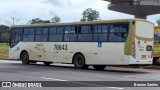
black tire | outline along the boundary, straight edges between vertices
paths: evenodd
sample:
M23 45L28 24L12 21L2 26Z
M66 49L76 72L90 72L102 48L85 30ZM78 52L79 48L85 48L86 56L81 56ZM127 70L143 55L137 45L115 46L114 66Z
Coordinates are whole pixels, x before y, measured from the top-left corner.
M75 68L80 69L86 69L90 66L89 65L85 65L85 59L83 55L81 54L76 54L73 59L73 63L75 67Z
M107 66L105 65L93 65L93 67L97 70L105 70L103 69Z
M21 55L21 60L23 64L30 64L29 56L27 52L23 52Z
M53 63L50 62L44 62L45 67L46 66L51 66L49 65Z

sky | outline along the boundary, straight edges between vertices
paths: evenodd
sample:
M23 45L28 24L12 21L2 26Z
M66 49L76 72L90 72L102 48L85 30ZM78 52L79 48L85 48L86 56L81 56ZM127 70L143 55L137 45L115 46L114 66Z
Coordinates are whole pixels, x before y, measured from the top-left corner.
M0 24L8 25L12 25L13 23L13 18L15 18L15 24L28 24L28 22L32 19L36 18L40 18L44 20L49 20L55 16L59 16L61 18L61 22L71 22L80 21L80 20L82 17L82 12L88 8L91 8L95 10L99 11L100 15L100 19L104 20L123 19L132 19L135 17L132 15L130 15L117 12L108 10L106 6L110 3L105 1L99 0L0 0ZM160 18L160 14L156 14L158 15L152 15L147 17L147 20L152 21L150 22L156 23L156 20Z

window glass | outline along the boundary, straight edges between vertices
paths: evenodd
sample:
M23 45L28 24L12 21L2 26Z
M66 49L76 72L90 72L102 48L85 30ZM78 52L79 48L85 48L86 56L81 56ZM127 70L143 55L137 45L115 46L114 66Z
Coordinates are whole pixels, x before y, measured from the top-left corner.
M91 27L89 26L81 26L81 33L91 33Z
M35 40L36 41L40 42L43 41L44 41L45 37L44 39L43 35L36 35Z
M43 34L48 34L49 30L48 28L43 28Z
M107 41L108 39L108 34L100 34L99 37L99 41Z
M108 39L108 34L94 34L94 36L93 40L96 41L107 41Z
M15 41L16 42L22 41L21 40L21 36L23 35L19 34L16 34Z
M17 43L22 40L22 33L23 31L22 30L24 29L20 28L13 28L11 32L12 40L12 42L16 42Z
M65 27L65 33L74 33L72 34L76 33L75 27Z
M91 26L81 26L81 29L79 30L78 37L78 41L86 41L91 42L92 40L92 35Z
M50 30L50 34L56 34L56 27L51 27Z
M72 29L72 27L65 27L65 33L71 33Z
M33 34L31 35L35 34L35 29L34 28L30 28L30 34Z
M76 27L74 25L72 28L72 32L70 33L76 33Z
M121 33L111 33L109 37L110 37L109 40L110 41L123 41L124 40Z
M98 41L99 39L99 34L94 34L93 42L94 41Z
M41 41L42 39L42 35L36 35L35 37L35 41Z
M11 39L12 37L11 42L15 42L15 35L11 35Z
M42 35L42 41L45 41L43 42L48 41L48 35Z
M30 34L30 29L28 28L24 28L24 33L22 34Z
M50 31L49 35L50 33L49 37L49 41L62 41L63 39L63 30L64 32L63 27L52 27L51 26Z
M43 28L37 28L36 30L35 41L41 42L45 42L48 41L48 34L49 30L50 29L46 28L41 29Z
M23 41L34 41L34 37L35 29L33 28L24 28Z
M22 32L23 28L16 28L14 29L13 29L16 34L22 34L23 30Z
M57 35L59 33L63 33L63 27L57 27Z
M110 26L110 32L120 32L120 27L118 25L114 25L114 24Z
M42 28L37 28L36 30L36 34L42 34Z
M79 34L78 39L78 41L92 41L92 34Z
M110 27L109 41L114 42L123 42L127 39L128 33L129 28L127 27L129 27L128 24L112 24Z
M75 28L76 30L75 26L68 26L64 28L66 29L65 30L64 41L76 41L77 39L77 34L75 34L76 32Z
M77 34L65 34L64 39L64 41L76 41L77 39Z
M49 35L49 41L62 41L63 39L63 35L59 34L60 35Z
M108 25L102 25L102 33L107 33L108 31Z
M23 41L34 41L34 35L23 35Z
M103 25L100 24L98 25L94 25L94 32L93 41L108 41L108 36L109 32L108 34L109 30L108 25L102 24Z
M95 25L94 33L101 33L101 25Z
M120 32L129 32L127 31L128 27L126 26L120 26Z

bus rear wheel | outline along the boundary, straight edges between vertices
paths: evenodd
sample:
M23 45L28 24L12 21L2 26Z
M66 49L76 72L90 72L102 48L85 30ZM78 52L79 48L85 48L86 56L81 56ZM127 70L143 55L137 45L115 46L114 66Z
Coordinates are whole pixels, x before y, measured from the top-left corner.
M23 64L30 64L29 57L29 56L27 52L23 52L21 55L21 60Z
M107 66L105 65L93 65L93 67L97 70L105 70L103 69Z
M75 67L75 68L80 69L86 69L90 66L85 64L85 59L83 55L81 54L76 54L73 59L73 63Z

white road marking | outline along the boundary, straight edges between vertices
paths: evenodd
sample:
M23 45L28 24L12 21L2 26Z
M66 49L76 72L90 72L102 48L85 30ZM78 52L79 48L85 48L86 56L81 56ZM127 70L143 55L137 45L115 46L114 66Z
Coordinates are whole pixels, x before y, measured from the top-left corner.
M12 60L14 61L10 60L0 60L0 63L21 63L21 61L16 61Z
M120 89L118 90L122 89L121 90L125 88L113 87L108 87L103 85L93 84L87 83L77 82L73 82L76 83L83 84L96 86L99 87L105 87L115 89Z
M53 78L41 77L41 78L49 80L60 81L66 81L68 80L57 79Z
M45 77L41 77L41 78L49 80L60 81L66 81L76 83L89 85L94 86L101 87L105 87L102 85L95 84L85 83L81 82L71 81L60 79L51 78ZM109 87L105 86L108 88L114 89L118 89L121 90L125 88L113 87Z
M125 88L115 87L109 87L108 88L114 89L118 89L121 90Z
M157 78L146 77L138 76L125 76L123 77L132 78L140 79L153 80L157 80Z

